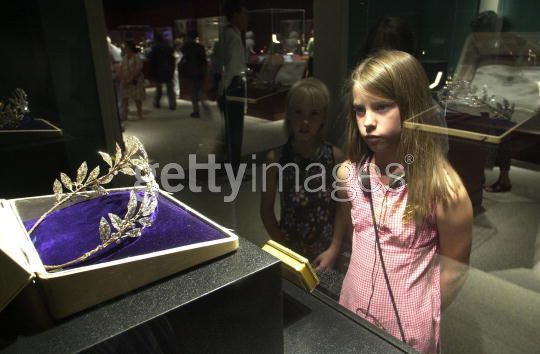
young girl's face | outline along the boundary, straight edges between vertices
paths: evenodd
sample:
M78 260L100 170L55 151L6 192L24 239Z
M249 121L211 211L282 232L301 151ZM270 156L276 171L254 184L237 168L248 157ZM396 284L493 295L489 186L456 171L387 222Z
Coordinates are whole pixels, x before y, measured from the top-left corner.
M298 102L293 108L290 113L290 122L294 138L301 141L310 141L319 137L319 132L324 123L324 113L321 107L318 107L313 101L311 97L306 97L306 98Z
M401 130L401 120L399 108L396 102L388 99L378 97L358 90L356 86L353 89L353 109L357 126L362 137L374 153L383 152L392 152L397 149L399 142Z

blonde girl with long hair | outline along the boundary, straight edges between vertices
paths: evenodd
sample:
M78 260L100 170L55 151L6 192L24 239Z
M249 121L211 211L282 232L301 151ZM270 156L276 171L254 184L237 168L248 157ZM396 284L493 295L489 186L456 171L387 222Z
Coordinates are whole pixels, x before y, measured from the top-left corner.
M336 213L353 227L351 260L341 289L340 304L423 353L435 353L439 351L441 309L448 305L464 282L464 270L469 261L472 226L472 207L462 182L448 162L438 137L421 129L423 124L431 122L435 110L428 87L429 83L421 64L411 55L398 51L381 51L364 60L354 71L351 78L352 90L350 118L348 122L346 155L348 159L338 170L339 189L337 195L342 201Z
M289 138L286 144L268 153L264 187L261 198L260 216L266 229L272 239L281 243L309 259L319 273L334 266L341 244L341 238L334 235L343 233L343 225L335 223L336 217L335 211L336 203L332 198L333 172L335 165L343 161L342 151L324 140L324 129L327 119L327 113L330 97L327 87L317 78L306 78L295 83L288 92L285 126ZM281 209L279 221L274 211L275 194L279 195Z

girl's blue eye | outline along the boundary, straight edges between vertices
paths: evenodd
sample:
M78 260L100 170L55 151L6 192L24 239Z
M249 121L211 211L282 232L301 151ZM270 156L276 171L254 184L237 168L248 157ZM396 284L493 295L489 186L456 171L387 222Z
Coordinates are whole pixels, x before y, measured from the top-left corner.
M359 117L363 116L365 113L365 107L361 106L353 106L353 110L356 116Z
M384 112L387 111L393 107L393 104L389 103L384 103L386 104L381 104L376 107L376 110Z

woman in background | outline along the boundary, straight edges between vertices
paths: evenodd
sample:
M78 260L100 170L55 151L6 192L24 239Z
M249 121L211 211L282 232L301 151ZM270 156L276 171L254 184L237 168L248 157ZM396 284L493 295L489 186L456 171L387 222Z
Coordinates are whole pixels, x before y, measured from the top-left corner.
M134 42L130 41L126 41L124 46L125 54L120 66L119 72L121 97L122 98L121 107L121 120L128 120L128 107L130 99L135 101L137 112L137 119L143 119L142 110L142 102L145 96L144 78L143 71L143 64L141 59L139 56L139 51Z

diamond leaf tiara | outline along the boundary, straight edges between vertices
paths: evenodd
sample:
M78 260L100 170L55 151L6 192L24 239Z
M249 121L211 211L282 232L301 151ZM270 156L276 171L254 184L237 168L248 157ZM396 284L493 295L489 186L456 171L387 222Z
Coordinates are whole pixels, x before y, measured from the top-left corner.
M117 143L114 157L104 152L98 152L109 168L107 172L100 176L100 167L97 166L89 172L85 161L78 168L76 178L72 180L66 173L60 173L60 179L55 179L53 187L56 203L37 220L28 232L30 236L50 214L68 202L80 197L89 198L106 195L108 191L102 186L111 182L118 173L133 176L138 175L144 184L144 196L141 202L137 201L136 191L131 191L126 213L123 217L110 213L100 219L99 232L101 244L77 258L59 265L45 265L45 269L49 271L57 271L69 266L82 262L98 252L127 238L135 238L140 237L144 229L152 225L151 215L155 212L157 205L157 192L159 188L155 179L144 147L137 137L126 137L125 146L126 144L125 154Z

